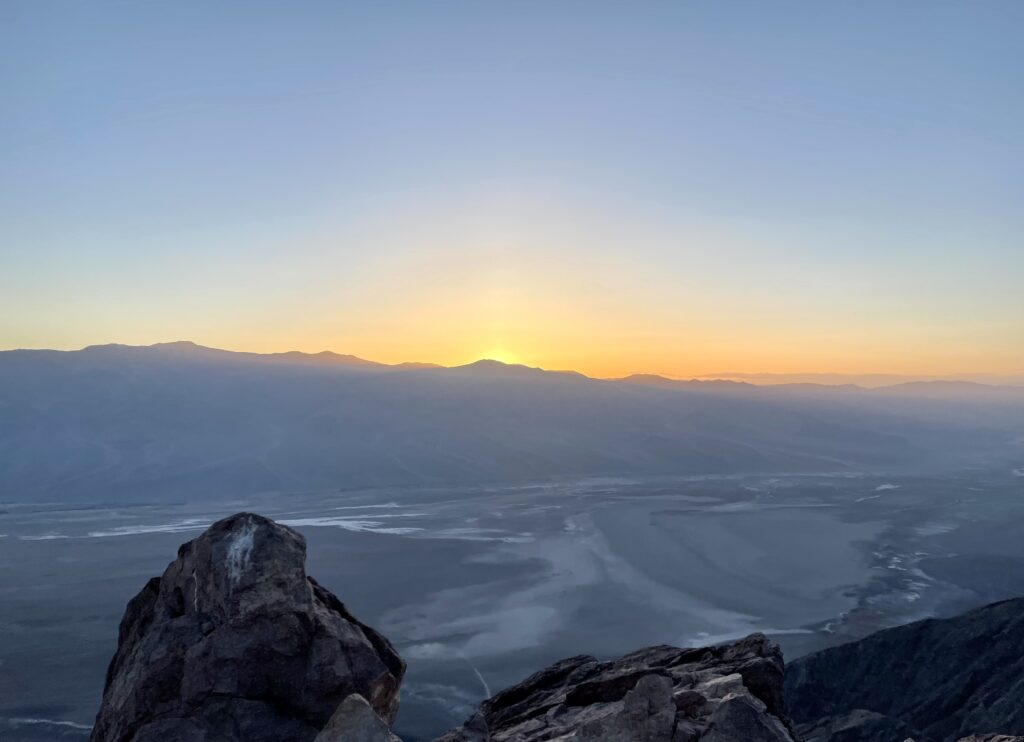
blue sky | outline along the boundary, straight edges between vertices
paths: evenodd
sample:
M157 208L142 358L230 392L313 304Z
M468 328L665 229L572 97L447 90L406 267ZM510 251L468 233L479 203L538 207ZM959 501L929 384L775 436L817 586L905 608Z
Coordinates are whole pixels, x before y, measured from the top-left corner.
M95 342L149 342L187 338L213 345L257 350L330 349L382 359L456 362L487 354L548 366L571 366L594 372L819 371L947 372L1024 369L1024 211L1024 57L1018 45L1024 5L1016 2L337 3L32 2L0 6L0 347L76 347Z

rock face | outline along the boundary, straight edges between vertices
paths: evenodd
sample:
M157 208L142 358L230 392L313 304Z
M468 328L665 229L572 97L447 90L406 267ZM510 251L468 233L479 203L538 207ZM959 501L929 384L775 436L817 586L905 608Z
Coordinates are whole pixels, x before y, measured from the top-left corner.
M152 579L128 605L120 627L118 648L108 669L102 703L91 738L92 742L211 742L223 740L278 742L313 740L347 697L358 693L378 716L390 723L397 711L399 685L406 667L386 638L354 618L337 598L305 574L305 539L294 531L255 514L242 513L215 523L203 535L184 545L161 577Z
M686 649L664 646L645 648L616 660L603 662L584 655L563 660L492 697L462 726L441 737L437 742L530 742L546 740L669 742L791 742L795 739L783 714L783 661L778 647L757 633L734 644L710 648Z
M785 688L788 712L802 734L814 742L884 742L911 737L917 742L951 742L979 732L1024 735L1024 598L997 603L951 619L922 621L873 634L862 640L819 652L791 662L786 674ZM831 727L836 730L834 736L822 736L822 730ZM860 724L842 722L860 719Z

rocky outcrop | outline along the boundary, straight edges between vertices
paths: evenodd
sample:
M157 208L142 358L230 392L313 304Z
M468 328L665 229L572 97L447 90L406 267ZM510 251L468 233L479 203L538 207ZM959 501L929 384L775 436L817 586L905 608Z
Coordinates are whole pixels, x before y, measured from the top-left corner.
M437 742L531 742L543 740L577 740L581 742L608 742L627 740L646 742L793 742L794 738L783 714L783 659L777 646L757 633L734 644L708 648L686 649L664 646L646 648L612 661L600 661L587 655L565 659L490 698L464 725L447 733Z
M1024 736L1014 736L999 734L988 734L984 735L973 735L969 737L965 737L957 742L1024 742Z
M862 640L819 652L791 662L786 674L785 690L789 714L802 734L811 739L832 742L884 742L911 737L917 742L951 742L985 730L997 730L1003 734L1024 734L1024 598L997 603L951 619L922 621L873 634ZM865 723L837 730L835 736L819 736L823 726L835 725L852 714Z
M305 539L297 532L254 514L242 513L215 523L204 534L179 548L178 556L159 578L153 578L128 605L120 627L118 647L108 669L102 703L91 738L92 742L201 742L219 740L278 742L313 740L336 712L352 714L358 709L338 704L357 693L370 711L389 723L398 711L398 690L406 666L386 639L351 615L342 603L305 573Z

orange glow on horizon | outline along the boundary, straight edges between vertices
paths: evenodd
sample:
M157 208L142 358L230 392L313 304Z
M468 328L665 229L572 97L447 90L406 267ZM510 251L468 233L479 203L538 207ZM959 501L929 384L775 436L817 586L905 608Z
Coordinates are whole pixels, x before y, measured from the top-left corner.
M747 373L893 374L922 377L973 374L1024 374L1024 342L1024 318L1011 312L955 313L952 303L941 316L909 312L917 300L894 291L884 299L834 292L815 275L805 277L799 291L787 289L790 273L738 275L728 254L693 249L686 271L664 271L615 250L550 249L497 246L482 248L439 247L432 242L397 263L383 258L362 266L358 283L339 288L331 282L345 270L320 267L280 279L286 284L253 300L251 287L239 280L237 295L211 292L204 303L173 303L172 312L126 313L118 292L109 292L80 307L70 323L65 315L37 315L17 333L0 338L3 347L79 348L92 343L116 342L139 345L186 339L209 347L265 353L295 350L314 353L327 350L384 363L422 362L454 367L485 358L553 370L573 370L598 379L645 373L680 378ZM539 246L555 242L536 238Z

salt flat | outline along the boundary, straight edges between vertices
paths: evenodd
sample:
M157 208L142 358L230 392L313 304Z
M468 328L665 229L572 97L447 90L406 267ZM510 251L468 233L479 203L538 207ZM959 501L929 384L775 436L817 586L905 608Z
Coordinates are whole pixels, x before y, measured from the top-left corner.
M877 478L865 476L713 477L564 481L527 486L448 489L409 488L264 496L227 502L101 508L4 504L0 522L0 612L0 735L7 739L82 739L94 713L124 605L151 576L161 573L179 545L217 518L245 509L261 512L303 531L309 545L308 572L341 597L356 615L387 634L410 664L397 729L407 741L424 738L456 722L486 695L563 656L581 653L613 655L650 643L703 644L759 630L773 634L790 657L916 617L963 609L1023 591L1011 568L1024 561L1024 547L1011 537L1024 523L1019 476L974 471L946 478ZM970 587L971 565L982 564L996 576L981 588Z

